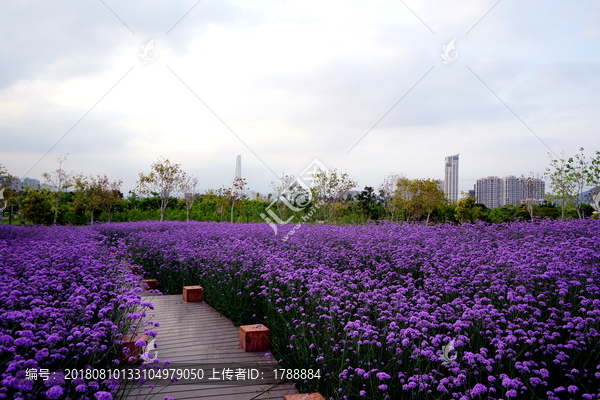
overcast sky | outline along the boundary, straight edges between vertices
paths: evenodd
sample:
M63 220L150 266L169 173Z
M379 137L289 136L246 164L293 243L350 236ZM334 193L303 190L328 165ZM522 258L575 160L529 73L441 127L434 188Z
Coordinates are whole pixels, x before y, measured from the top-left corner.
M348 1L228 0L142 1L1 1L0 5L0 161L13 175L41 179L41 173L57 169L57 156L69 154L64 169L88 175L106 174L112 180L123 180L123 192L133 189L139 172L149 173L150 165L160 156L182 164L183 170L200 178L199 190L230 185L238 153L242 156L242 172L252 190L268 194L270 182L283 173L299 175L315 158L327 166L348 172L359 186L378 186L390 172L401 173L410 178L443 178L445 156L460 153L460 191L468 191L479 177L543 173L549 163L549 152L571 156L582 146L589 157L600 148L600 3L596 1L439 0L435 1L395 0ZM455 38L455 49L447 52L448 63L444 64L443 47ZM147 45L154 38L153 51Z

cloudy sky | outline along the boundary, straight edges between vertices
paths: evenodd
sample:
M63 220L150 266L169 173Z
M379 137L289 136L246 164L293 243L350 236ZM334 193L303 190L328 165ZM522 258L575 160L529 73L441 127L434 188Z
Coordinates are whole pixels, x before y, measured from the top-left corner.
M157 157L167 157L200 179L199 190L230 185L238 153L242 156L242 172L252 190L267 194L270 182L283 173L298 174L316 158L328 167L348 172L360 186L378 186L390 172L401 173L410 178L443 178L444 156L460 153L460 191L470 190L479 177L543 173L550 161L548 153L574 155L581 146L589 156L600 149L600 3L595 1L437 0L433 1L399 0L276 0L90 1L25 1L0 3L0 162L14 175L41 179L41 173L57 169L57 156L69 154L63 168L88 175L106 174L110 179L123 181L123 192L133 189L139 172L147 172ZM445 54L450 62L444 64L443 47L455 39L455 49Z

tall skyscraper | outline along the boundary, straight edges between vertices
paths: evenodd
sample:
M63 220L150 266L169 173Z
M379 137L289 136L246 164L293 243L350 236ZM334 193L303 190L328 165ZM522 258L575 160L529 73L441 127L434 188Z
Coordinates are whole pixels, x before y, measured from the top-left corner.
M457 202L459 198L458 183L458 170L459 154L445 157L445 171L444 188L444 192L446 196L450 202Z
M235 178L241 178L241 155L238 155L236 158L236 163Z

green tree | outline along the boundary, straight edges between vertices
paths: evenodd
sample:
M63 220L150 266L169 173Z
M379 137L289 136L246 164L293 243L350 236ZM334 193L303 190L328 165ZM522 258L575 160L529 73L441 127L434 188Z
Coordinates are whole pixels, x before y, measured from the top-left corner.
M542 218L548 218L555 219L559 218L561 213L558 207L554 204L545 202L544 204L534 206L534 214Z
M56 224L58 219L59 205L61 194L67 191L73 184L73 178L71 173L67 173L62 167L62 163L67 159L68 154L63 156L62 155L57 158L59 168L52 172L48 173L43 173L42 175L46 183L50 186L54 199L54 213L53 224Z
M192 208L197 197L196 188L198 183L198 179L193 176L188 176L182 184L182 190L184 195L184 199L186 212L186 221L190 221L190 212Z
M50 192L43 190L28 189L23 200L21 201L20 210L21 213L24 218L36 224L47 224L52 223L54 212L54 201L53 196Z
M324 203L331 204L340 202L340 197L352 188L356 187L357 183L353 181L348 173L342 173L335 168L328 170L319 170L312 175L313 180L311 189L312 199L314 203ZM335 220L337 216L336 211L342 209L339 207L329 207L330 215L329 214L331 220Z
M474 197L466 196L459 200L456 207L455 212L455 216L458 221L462 223L468 221L472 222L478 219L481 209L481 208L477 206Z
M290 210L286 203L289 204L290 200L288 197L292 197L291 196L298 185L296 184L297 178L292 175L288 175L282 174L282 175L279 181L271 181L270 185L273 190L270 198L276 199L275 204L277 208L279 218L283 220L287 219L287 214L288 216Z
M567 159L564 158L564 153L557 159L551 159L550 168L547 168L546 175L551 179L552 194L548 197L562 201L562 218L564 218L566 207L569 203L575 208L578 218L584 218L585 213L582 207L583 202L582 195L586 185L594 185L600 183L600 152L596 152L597 157L593 159L588 163L583 152L583 147L579 149L580 153Z
M513 221L516 217L515 210L515 205L506 205L508 206L497 207L490 209L487 214L487 222L494 223L500 223Z
M103 210L107 221L110 222L112 217L112 210L116 207L124 204L122 193L120 191L122 181L110 181L106 175L97 177L96 184L98 187L99 195L100 199L99 204Z
M404 175L396 173L392 173L385 177L383 183L379 187L379 195L382 200L383 205L390 217L390 221L394 221L397 216L398 211L396 202L394 200L398 182L400 179L405 178Z
M600 186L600 150L595 152L596 157L592 158L589 163L587 171L587 183L588 185L597 187Z
M86 177L82 175L74 176L74 183L75 195L74 204L76 208L80 208L90 213L90 223L94 224L94 215L95 211L100 211L102 208L102 188L98 181L92 177Z
M397 183L397 188L393 202L397 207L405 212L406 220L411 220L415 221L419 220L426 215L426 221L429 222L432 214L435 210L446 204L446 200L443 192L439 188L439 181L431 179L418 179L412 180L405 178L400 178Z
M157 196L159 201L160 221L164 221L164 217L167 206L174 198L170 196L182 191L182 187L185 183L187 179L186 174L181 168L181 164L172 163L167 159L160 159L151 165L151 172L146 175L140 173L136 188L137 191L142 194Z
M233 180L231 189L225 190L224 194L230 200L231 204L231 211L230 215L232 224L234 221L234 211L235 205L239 203L243 199L245 199L245 192L246 182L245 178L237 177Z
M230 204L230 200L227 196L227 189L222 188L215 191L211 189L207 191L203 198L203 202L209 202L214 203L215 211L219 222L222 222L226 208Z
M1 221L4 210L8 207L8 205L13 203L16 197L16 192L11 187L17 178L8 173L8 170L0 163L0 209L2 212L0 212L0 219Z
M524 203L528 213L532 222L534 219L534 206L542 196L541 190L538 186L538 184L540 177L535 175L532 171L528 177L521 175L521 180L523 184L523 193Z
M378 202L378 197L373 188L368 186L367 185L357 196L358 205L360 210L362 214L365 219L376 220L380 219L381 211L381 206Z

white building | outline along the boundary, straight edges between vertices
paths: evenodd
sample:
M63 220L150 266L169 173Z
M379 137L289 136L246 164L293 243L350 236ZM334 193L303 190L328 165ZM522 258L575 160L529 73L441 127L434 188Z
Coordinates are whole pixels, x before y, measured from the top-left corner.
M447 198L450 202L457 202L459 198L458 182L459 176L458 171L459 154L454 155L445 157L445 164L444 187L444 193Z
M478 179L476 183L476 202L484 205L489 208L493 208L501 206L503 194L503 180L494 176L488 176L490 177Z
M489 208L493 208L508 205L516 205L525 203L542 204L544 200L545 188L545 183L541 178L525 177L516 177L511 175L502 178L491 176L477 180L476 189L476 196L477 202L483 204Z

